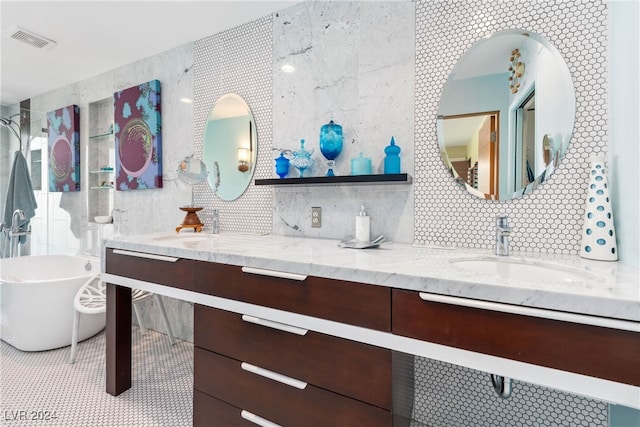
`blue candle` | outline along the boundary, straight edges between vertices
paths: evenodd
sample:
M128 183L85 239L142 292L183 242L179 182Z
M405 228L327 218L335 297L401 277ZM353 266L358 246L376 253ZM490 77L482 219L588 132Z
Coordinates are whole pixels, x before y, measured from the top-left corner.
M370 175L372 168L372 163L370 158L364 157L362 151L359 156L351 160L351 175Z

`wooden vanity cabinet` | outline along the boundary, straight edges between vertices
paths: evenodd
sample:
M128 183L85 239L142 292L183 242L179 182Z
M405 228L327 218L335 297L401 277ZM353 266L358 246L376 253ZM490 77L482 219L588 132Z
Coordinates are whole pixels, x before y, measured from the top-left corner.
M446 303L422 300L419 292L311 276L290 278L244 272L239 266L143 254L106 248L106 273L224 298L219 307L231 309L240 304L226 305L231 300L337 322L391 334L640 387L640 333ZM197 304L194 308L194 401L194 426L255 426L256 416L284 426L389 426L411 416L412 407L401 407L413 402L413 356L395 351L247 315ZM108 284L107 292L107 392L115 396L130 387L131 367L131 292L126 286Z
M243 418L241 410L218 399L212 397L195 389L193 395L193 403L194 407L193 416L193 426L207 426L213 427L217 426L224 427L256 427L256 424Z
M418 292L394 289L392 293L393 333L430 342L576 373L636 386L640 386L640 334L634 332L535 317L421 300Z
M392 354L390 350L241 314L196 304L194 308L194 426L229 425L247 425L242 415L249 413L283 426L392 426ZM381 330L390 330L390 290L382 287L310 277L302 281L243 273L240 267L209 263L197 263L194 283L198 292L269 307Z
M195 305L194 310L194 323L197 327L194 332L194 341L198 347L289 376L386 409L391 410L391 354L390 350L306 330L303 335L280 330L243 320L243 315L200 305Z
M121 251L108 248L106 251L106 273L169 286L189 290L193 290L193 285L194 267L195 261L187 259L168 257L164 261L162 257L152 258L147 258L145 253L139 253L131 251Z
M391 332L391 322L390 305L391 291L388 287L310 276L302 281L243 272L241 267L237 266L207 262L196 262L196 273L194 279L194 290L202 293L311 316L386 332Z
M392 426L391 412L340 394L307 383L303 390L244 370L242 362L195 346L194 351L194 388L241 410L249 412L277 424L285 426L367 426L372 427ZM217 425L214 418L204 425L210 426ZM200 409L194 406L194 414Z

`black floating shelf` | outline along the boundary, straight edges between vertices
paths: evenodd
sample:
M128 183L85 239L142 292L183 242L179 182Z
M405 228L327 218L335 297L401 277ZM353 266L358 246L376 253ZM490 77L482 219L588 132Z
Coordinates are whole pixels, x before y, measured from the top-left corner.
M298 185L321 184L355 184L359 183L364 184L407 183L411 183L411 176L406 173L398 174L363 175L328 176L295 178L255 179L255 185Z

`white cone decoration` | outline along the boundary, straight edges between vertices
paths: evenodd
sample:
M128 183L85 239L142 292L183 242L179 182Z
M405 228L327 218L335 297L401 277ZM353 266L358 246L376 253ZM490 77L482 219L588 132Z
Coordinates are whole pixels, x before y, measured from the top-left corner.
M585 210L580 256L584 258L606 261L617 261L618 257L614 224L607 178L604 167L605 163L604 157L591 158L590 177Z

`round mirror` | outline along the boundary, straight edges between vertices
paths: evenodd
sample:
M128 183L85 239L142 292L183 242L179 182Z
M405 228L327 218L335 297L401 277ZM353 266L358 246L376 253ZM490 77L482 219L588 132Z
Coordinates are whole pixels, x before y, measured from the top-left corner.
M458 182L463 183L469 192L479 197L494 200L507 200L517 198L529 193L548 178L564 155L569 144L575 116L575 93L568 67L556 49L542 37L529 31L517 30L505 30L476 42L459 60L445 84L439 106L437 121L438 143L444 162Z
M246 102L239 96L235 94L226 94L219 98L214 105L208 117L203 138L203 145L204 161L211 172L208 178L211 187L220 199L227 201L235 200L242 195L251 182L255 168L257 156L257 135L252 114Z
M208 175L208 171L205 163L199 159L197 159L192 156L187 156L178 164L177 173L178 179L185 184L191 186L197 185L205 181Z

